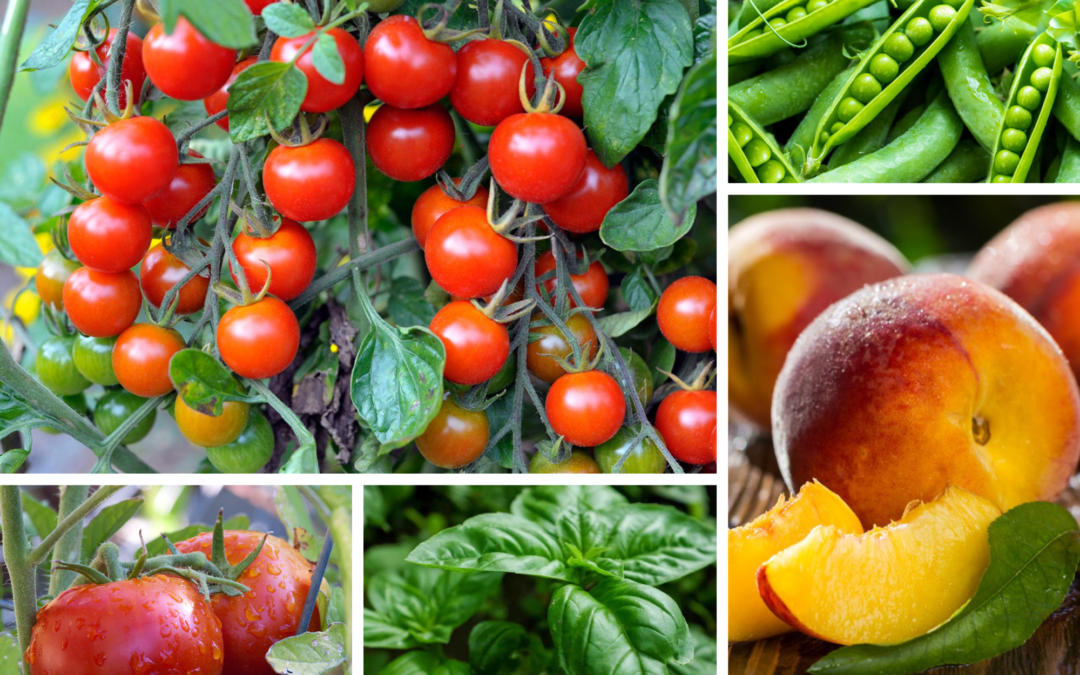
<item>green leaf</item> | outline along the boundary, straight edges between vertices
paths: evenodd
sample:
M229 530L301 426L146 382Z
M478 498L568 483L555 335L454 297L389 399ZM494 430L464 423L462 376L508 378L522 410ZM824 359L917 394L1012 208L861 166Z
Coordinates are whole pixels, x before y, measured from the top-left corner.
M57 512L50 507L34 499L29 493L21 491L21 501L24 513L30 520L33 525L35 530L40 537L44 538L56 528L58 521L58 517Z
M241 49L255 45L258 41L253 16L243 0L160 0L160 12L166 33L172 34L177 18L182 15L205 37L216 44L231 49Z
M373 525L378 526L385 530L389 530L389 525L386 520L388 513L388 506L384 498L380 487L376 486L366 486L363 488L364 506L364 517L365 525Z
M23 153L7 163L0 178L0 201L5 202L15 210L25 212L34 207L47 181L47 170L45 165L38 157L31 153ZM66 195L60 188L49 183L49 187ZM42 209L42 215L50 216L54 213Z
M0 664L4 664L4 668L3 672L14 675L21 672L20 668L23 661L23 651L19 645L17 637L3 632L0 636Z
M249 400L242 393L238 384L228 369L209 354L198 349L188 348L174 354L169 363L169 376L179 394L188 406L204 414L217 416L222 414L224 401L242 401Z
M718 16L714 6L713 11L699 17L694 23L695 55L695 61L699 61L703 59L708 55L710 51L715 51L716 47L716 39L715 32L717 25Z
M860 645L842 648L829 654L809 669L811 673L898 675L921 672L941 665L977 663L1015 648L1026 642L1047 617L1059 608L1075 576L1080 556L1080 537L1076 520L1065 508L1046 502L1031 502L1012 508L989 526L990 563L973 598L946 623L927 634L900 644L886 646Z
M76 0L53 32L40 43L20 66L20 71L30 71L50 68L58 64L68 53L78 36L80 28L92 11L101 4L103 0Z
M27 267L36 267L42 259L43 255L31 231L29 224L21 217L6 203L0 201L0 261L12 266Z
M657 299L655 292L640 268L636 268L625 276L620 288L623 299L632 310L641 310L652 307Z
M659 181L659 194L676 226L682 224L692 206L701 198L716 191L717 179L717 57L715 51L690 70L671 109L665 157Z
M660 200L658 182L654 179L649 179L639 184L628 197L613 207L604 218L600 232L602 240L609 246L620 251L651 251L672 245L689 231L696 215L696 203L688 207L686 217L677 226Z
M363 638L365 648L404 650L417 648L421 643L412 636L406 628L391 624L392 619L370 609L364 607L364 631Z
M390 290L390 300L388 304L388 310L391 318L397 326L403 328L411 326L428 326L436 313L434 306L424 296L426 291L420 281L412 277L400 277L393 279Z
M312 62L317 72L323 77L334 84L340 85L345 83L345 68L338 49L337 44L333 36L327 33L321 33L316 41L312 54Z
M717 562L717 541L715 528L670 506L650 504L635 504L616 508L605 513L610 520L611 537L605 543L607 557L622 561L625 578L642 584L657 586L674 581Z
M655 345L650 359L649 364L653 372L654 388L658 388L668 377L664 372L671 372L674 365L676 354L675 348L665 339L657 337L658 344Z
M173 532L165 534L173 544L184 541L204 532L212 531L212 527L205 525L195 524ZM225 530L250 530L250 519L244 515L238 515L224 521L223 525ZM145 543L149 557L166 553L166 548L161 537L157 537Z
M444 658L434 653L414 651L399 657L382 669L379 675L471 675L472 671L468 665L460 661Z
M308 12L298 4L294 4L283 2L275 2L266 7L261 14L263 19L270 30L282 37L293 38L302 36L314 30L316 25Z
M515 652L526 648L529 643L529 638L524 627L520 624L507 621L485 621L474 626L469 636L469 661L474 671L480 675L497 675L513 668L517 660Z
M22 466L29 455L29 451L21 448L13 448L0 454L0 473L9 474L15 473Z
M344 663L348 657L347 646L350 640L345 623L336 623L330 625L325 632L310 632L281 640L273 644L266 656L266 660L276 672L297 675L320 675L329 671Z
M84 526L81 548L82 561L87 563L93 559L99 546L118 532L120 528L138 512L142 506L143 499L138 497L104 507L91 521Z
M677 664L668 664L669 671L674 675L715 675L718 671L719 658L716 637L707 635L698 625L690 625L691 636L694 642L694 659L688 664L683 665Z
M318 535L308 511L307 502L296 486L279 486L275 491L273 499L277 514L287 531L295 536L290 537L292 545L300 545L301 553L313 563L317 560L323 544L323 537Z
M276 131L289 126L298 113L308 88L307 77L294 65L269 61L262 61L254 64L243 71L229 88L228 109L230 125L230 136L235 144L242 143L268 134L267 117Z
M617 673L621 675L664 675L668 663L685 664L692 660L694 652L687 624L678 606L672 598L657 589L627 581L604 579L589 591L575 585L567 585L555 591L548 613L548 620L561 665L568 675L594 675L598 673Z
M606 315L599 318L598 323L600 327L609 337L614 338L622 336L637 326L648 317L652 315L654 307L650 305L649 307L639 310Z
M684 6L677 0L598 0L582 21L575 38L575 49L580 58L588 65L578 78L583 87L584 124L592 147L606 166L612 167L637 146L649 130L665 97L677 90L685 68L691 65L693 56L693 37L691 21Z
M601 485L572 485L568 486L538 486L529 488L523 491L516 497L511 505L511 513L543 526L550 534L558 533L558 521L564 511L571 509L578 510L584 508L601 511L625 505L627 501L625 497L612 487Z

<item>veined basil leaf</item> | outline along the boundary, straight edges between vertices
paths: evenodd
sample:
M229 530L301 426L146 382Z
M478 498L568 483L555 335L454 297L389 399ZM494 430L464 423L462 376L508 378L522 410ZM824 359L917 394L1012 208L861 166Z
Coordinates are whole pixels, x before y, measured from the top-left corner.
M675 580L716 563L717 541L714 529L670 506L645 504L637 504L616 508L607 512L610 523L611 538L606 543L605 556L623 561L625 578L644 584L658 586Z
M230 133L233 143L239 144L268 134L267 118L276 131L289 126L298 113L308 87L307 79L301 71L293 65L269 61L262 61L254 64L243 71L229 88L228 107Z
M447 659L429 652L413 651L399 657L382 669L380 675L471 675L473 671L469 666L463 662L451 659Z
M694 660L687 664L669 664L668 669L673 675L713 675L718 672L718 652L716 636L709 636L698 625L690 625L691 636L694 642Z
M469 661L474 671L480 675L498 675L511 669L516 661L515 652L526 648L529 644L529 638L522 624L506 621L484 621L474 626L469 636Z
M516 497L511 505L511 513L540 525L549 533L553 535L558 532L558 522L560 514L568 508L576 508L579 502L591 509L601 511L626 504L626 498L612 487L599 485L595 486L538 486L526 489Z
M602 240L609 246L620 251L648 252L670 246L689 232L696 215L696 204L690 204L681 223L677 226L660 200L658 182L654 179L649 179L639 184L628 197L613 207L604 218L600 232Z

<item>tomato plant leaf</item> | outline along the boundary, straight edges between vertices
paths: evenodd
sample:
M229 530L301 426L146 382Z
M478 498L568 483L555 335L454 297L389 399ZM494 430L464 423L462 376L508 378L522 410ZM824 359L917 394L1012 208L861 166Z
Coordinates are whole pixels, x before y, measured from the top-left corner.
M38 196L44 197L55 190L67 195L62 189L49 183L49 190L42 190L47 178L47 170L44 162L30 152L21 154L8 162L0 176L0 201L5 202L17 211L26 212L37 204ZM43 216L51 217L55 211L48 210L51 205L42 203L40 210Z
M297 4L282 2L276 2L266 6L261 15L269 29L282 37L291 38L302 36L314 30L315 24L310 15L304 8Z
M605 165L611 168L636 147L650 129L663 99L678 89L684 69L691 65L693 56L693 38L691 21L684 6L677 0L598 0L581 22L575 38L575 50L587 66L577 78L583 87L584 124L592 147Z
M78 37L79 31L89 14L101 4L103 0L76 0L72 5L54 31L41 41L26 60L20 66L20 71L31 71L50 68L58 64L68 53Z
M666 340L661 337L657 337L649 363L653 373L654 387L659 387L668 377L664 372L672 372L676 355L676 349Z
M169 363L169 375L178 393L188 406L204 414L216 416L222 414L224 401L244 401L250 399L242 394L236 381L228 369L209 354L198 349L188 348L174 354Z
M285 527L287 532L291 533L290 542L295 546L299 545L301 553L311 562L316 562L323 545L323 537L319 535L308 513L308 505L306 500L295 486L278 486L274 493L273 501L279 518Z
M710 52L715 50L716 38L714 32L716 30L718 15L714 4L710 12L702 15L695 21L693 30L695 43L694 49L695 55L695 61L699 61L705 58Z
M316 70L322 77L335 84L340 85L345 82L345 67L340 55L335 39L329 33L321 33L316 41L312 54L312 61Z
M513 668L517 659L515 652L526 648L529 644L529 637L524 627L520 624L507 621L484 621L474 626L469 635L469 662L474 672L480 675L498 675Z
M175 27L177 20L181 14L205 37L218 45L231 49L241 49L255 45L258 40L253 16L243 0L160 0L159 7L166 34L171 34Z
M37 500L27 492L22 491L20 496L24 514L31 522L38 536L44 538L56 528L58 521L57 511Z
M524 490L516 497L511 505L511 512L541 526L552 535L557 534L559 517L567 509L585 507L599 512L627 504L626 498L612 487L600 485L576 486L537 486Z
M0 201L0 261L9 265L19 267L35 267L41 262L43 255L31 231L28 223L6 203Z
M678 579L715 563L717 546L715 530L706 524L670 506L650 504L636 504L616 508L606 512L610 522L610 537L606 542L605 556L623 561L625 578L647 585L658 586Z
M397 326L402 328L412 326L428 326L436 313L434 306L424 297L425 289L419 280L412 277L399 277L392 280L390 291L390 301L387 308L391 318Z
M276 672L286 672L296 675L321 675L346 662L348 658L347 645L350 639L345 624L336 623L330 625L325 632L308 632L276 642L266 655L266 659Z
M9 474L15 473L22 466L29 455L29 450L17 448L4 451L0 456L0 473Z
M229 88L229 96L227 106L232 142L239 144L268 134L267 118L276 130L280 130L291 124L298 113L307 91L307 79L301 71L293 65L268 61L262 61L254 64L243 71Z
M716 151L717 147L717 58L715 48L708 57L693 67L687 75L670 111L665 157L659 180L659 194L677 228L686 217L690 207L703 197L716 191L717 179Z
M16 636L5 633L0 635L0 663L6 663L14 665L14 670L18 670L17 664L22 663L23 651Z
M471 675L472 669L463 662L451 659L445 659L441 656L428 652L414 651L403 655L393 661L380 671L380 675Z
M635 311L650 308L657 299L656 295L641 268L636 268L625 276L620 287L623 298L631 310Z
M127 500L104 507L92 520L84 526L81 547L82 562L89 563L94 557L99 546L118 532L121 527L137 513L142 506L144 500L140 497Z
M973 598L946 623L927 634L900 644L887 646L859 645L838 649L820 660L810 668L810 673L904 675L948 664L971 664L991 658L1024 644L1051 613L1059 608L1074 578L1080 557L1080 537L1076 520L1065 508L1048 502L1031 502L1012 508L989 526L990 563Z
M691 636L694 642L694 660L687 664L668 664L668 670L675 675L714 675L718 672L718 650L716 638L707 634L698 625L690 625Z
M649 179L639 184L628 197L613 207L605 217L600 230L601 239L609 246L620 251L651 251L672 245L689 231L696 214L696 204L692 204L687 208L686 218L677 226L660 200L658 182L654 179Z
M620 337L639 325L653 313L654 307L651 305L643 309L606 315L599 318L598 323L603 332L612 338Z

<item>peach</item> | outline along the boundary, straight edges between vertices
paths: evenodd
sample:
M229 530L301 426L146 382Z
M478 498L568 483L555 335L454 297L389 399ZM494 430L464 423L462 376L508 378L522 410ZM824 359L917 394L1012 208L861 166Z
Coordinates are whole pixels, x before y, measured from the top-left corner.
M984 285L952 274L929 274L901 277L865 288L828 308L799 336L778 379L773 404L773 441L780 470L790 488L817 478L838 493L866 525L884 525L901 516L910 500L930 500L951 484L976 492L1004 510L1027 501L1055 498L1066 486L1080 455L1080 395L1065 358L1045 330L1013 300Z
M736 410L767 430L770 425L770 403L775 382L789 350L802 330L824 309L863 286L903 274L908 270L908 263L892 245L860 225L838 215L816 209L800 208L771 211L745 219L729 231L729 399Z
M847 533L834 526L817 526L805 539L770 558L757 572L757 584L765 604L778 616L808 635L839 644L896 644L923 635L943 623L972 598L989 561L988 526L1002 513L993 503L961 488L951 487L933 502L913 504L898 522L860 534Z
M860 534L863 530L858 519L846 504L835 494L819 483L807 483L794 498L785 501L783 495L773 508L750 523L728 530L728 640L734 642L757 640L791 631L791 626L778 618L766 607L757 589L756 576L758 568L775 554L800 541L819 525L831 525L841 532Z

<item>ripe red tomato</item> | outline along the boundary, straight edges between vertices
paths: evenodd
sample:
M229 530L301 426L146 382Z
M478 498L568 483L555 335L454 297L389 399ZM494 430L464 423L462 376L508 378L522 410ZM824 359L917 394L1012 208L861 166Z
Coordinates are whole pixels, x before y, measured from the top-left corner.
M239 375L252 379L262 379L272 377L286 369L292 362L298 351L300 334L299 325L294 313L284 302L272 296L268 296L257 302L244 306L233 306L220 319L217 335L217 346L223 360L228 367Z
M151 117L135 117L113 123L97 132L86 147L84 160L87 173L96 188L104 195L116 201L131 204L139 204L168 188L179 165L179 155L175 138L163 123Z
M176 576L161 574L102 584L77 585L63 592L38 611L29 646L24 655L30 675L52 675L56 673L77 673L87 675L109 675L120 671L152 674L183 673L194 675L221 675L225 654L221 622L193 582Z
M710 314L708 330L709 336L709 342L711 347L715 352L717 349L717 332L718 328L717 323L717 311L715 306Z
M492 175L501 187L512 196L527 202L543 204L565 196L575 187L585 168L587 149L584 136L580 128L567 118L549 113L528 113L509 116L494 129L489 144L489 156Z
M449 294L466 299L477 298L495 293L515 272L518 260L517 248L514 243L494 231L488 222L486 212L478 207L464 206L447 212L437 220L428 235L425 251L425 259L430 273L438 285Z
M242 231L233 242L232 247L242 268L249 288L256 293L262 289L267 279L267 264L272 272L269 293L285 301L295 298L307 288L315 274L317 258L316 246L311 235L301 224L287 218L282 220L279 229L268 238L259 238L249 230ZM232 274L235 283L238 278L234 270Z
M431 331L440 338L446 348L445 378L453 383L471 386L485 382L493 377L504 365L509 354L510 344L509 335L505 326L488 317L468 301L456 301L448 304L437 313L429 325Z
M528 55L521 49L508 42L494 39L485 39L468 42L457 51L458 74L449 95L451 103L461 116L467 120L481 126L494 126L510 115L525 112L519 94L519 81L523 67L527 64L526 85L527 96L531 99L535 92L534 72Z
M341 28L332 28L325 32L335 40L338 53L344 65L345 76L343 84L336 84L328 80L318 73L313 63L312 46L308 47L296 61L296 65L307 78L308 86L301 110L312 113L323 113L339 108L351 99L359 89L362 83L364 74L364 54L357 40ZM275 41L270 54L270 60L285 63L290 63L316 33L312 32L301 36L289 38L280 37Z
M567 373L553 383L547 394L545 408L551 428L569 443L578 446L595 446L605 442L615 435L624 422L626 406L621 388L613 378L598 369L577 373Z
M609 210L629 195L628 181L625 169L619 164L610 169L604 166L593 150L589 149L586 157L585 170L573 188L565 195L543 205L544 211L554 223L564 230L576 234L598 231Z
M717 301L717 289L714 283L702 277L696 276L688 276L677 280L668 286L662 294L657 307L657 321L662 333L673 346L684 351L695 353L708 351L711 347L709 336L709 327L710 317L715 310Z
M449 158L454 148L455 130L453 121L449 113L438 104L418 109L404 109L383 105L376 110L367 126L367 149L374 165L382 172L393 179L405 182L420 180L434 174Z
M447 195L439 185L434 185L423 192L415 203L411 213L411 224L414 235L423 250L428 234L435 221L448 211L466 205L486 209L489 193L488 189L482 185L478 187L473 197L467 201L463 202L454 199ZM455 184L460 184L461 178L453 178Z
M571 346L557 327L549 323L542 326L530 327L530 333L542 335L540 339L528 342L526 357L527 369L540 380L550 383L554 382L568 372L558 363L555 357L565 360L569 359L572 353ZM590 360L594 357L598 348L598 340L594 329L586 317L579 313L571 315L563 321L579 344L583 359ZM532 321L536 321L544 317L538 312L532 316Z
M571 43L564 52L556 57L541 58L541 66L546 77L555 70L555 80L565 89L565 102L559 113L568 117L583 118L582 96L584 87L577 81L578 75L585 69L586 64L577 56L574 45L577 28L567 28Z
M91 337L111 337L119 334L132 325L140 311L142 299L137 278L129 269L118 273L99 272L83 267L72 272L65 283L63 291L63 306L73 324L80 332Z
M174 386L169 376L169 362L173 355L187 346L177 331L152 324L140 323L131 326L120 334L113 348L112 360L115 376L123 388L133 394L146 398L161 396L174 391Z
M216 179L212 165L204 163L179 164L168 187L150 199L143 203L154 225L159 227L172 229L215 187ZM191 223L203 217L209 208L209 203L188 222ZM202 155L190 149L187 154L191 157L201 159Z
M141 205L117 202L107 197L100 197L80 204L71 215L68 225L68 236L73 255L86 266L97 271L117 273L131 268L138 264L149 248L152 237L152 226L150 216Z
M600 262L594 259L583 275L569 275L574 287L587 307L598 309L604 307L609 291L609 281L608 276ZM536 260L535 271L536 277L555 270L556 262L552 251L547 251ZM553 297L557 279L553 278L542 282L549 294ZM570 298L570 306L575 307L576 303ZM579 253L579 259L584 256Z
M457 75L457 58L452 48L448 45L428 40L417 22L412 16L394 15L378 23L371 32L364 47L364 56L368 87L375 96L386 104L399 108L421 108L435 103L451 92Z
M143 46L143 60L147 75L158 89L167 96L179 100L191 101L203 99L215 93L227 82L236 63L237 52L216 44L205 37L182 15L171 34L166 34L163 24L155 24L147 34Z
M668 395L661 403L656 414L655 426L672 456L681 461L691 464L702 465L716 460L715 441L717 422L717 394L713 391L704 390L690 391L681 390Z
M76 52L69 65L69 77L73 88L81 100L86 101L91 97L94 88L106 74L110 61L111 48L117 32L115 28L110 30L104 42L94 49L102 66L98 66L91 58L88 52ZM130 82L136 98L140 95L146 76L142 59L143 40L137 35L129 30L126 39L125 51L121 68L121 85L119 93L119 106L122 111L126 106L126 94L124 83ZM103 88L101 94L104 99L105 93Z
M204 107L209 117L227 109L229 86L236 80L240 73L258 61L258 56L252 56L242 60L234 66L228 79L222 87L212 94L204 99ZM215 123L223 130L229 131L229 120L228 115Z
M221 625L225 658L224 672L248 675L274 675L274 671L265 660L266 653L277 641L296 635L307 594L319 591L310 587L314 566L300 552L278 537L269 536L259 554L236 580L251 590L235 598L222 594L212 595L211 606ZM223 533L226 559L236 565L256 549L263 536L261 532L228 530ZM209 559L212 551L213 532L205 532L175 545L182 553L203 552ZM322 624L317 604L307 630L316 632Z
M455 403L451 395L447 394L442 403L439 411L430 423L423 434L416 439L417 448L428 461L441 468L453 470L469 465L482 455L488 443L490 430L488 417L486 411L472 411L464 409Z
M287 218L303 222L326 220L341 212L347 205L355 189L355 166L352 157L342 143L328 138L321 138L309 144L297 147L277 146L269 154L264 165L263 184L266 195L275 209Z
M38 293L41 297L43 302L55 308L62 307L64 285L69 275L81 266L78 262L65 258L58 249L52 249L44 256L37 269L35 280Z
M247 424L251 407L248 403L233 401L224 401L220 415L215 416L201 412L188 406L182 396L177 396L175 406L175 420L182 435L193 444L204 448L223 446L237 439Z
M141 263L139 277L142 290L150 304L160 309L165 296L189 271L189 267L158 244L150 249ZM209 287L209 276L207 272L203 272L190 280L180 289L174 313L178 315L185 315L193 313L203 308Z
M247 6L253 15L260 16L264 9L271 4L279 0L244 0Z

